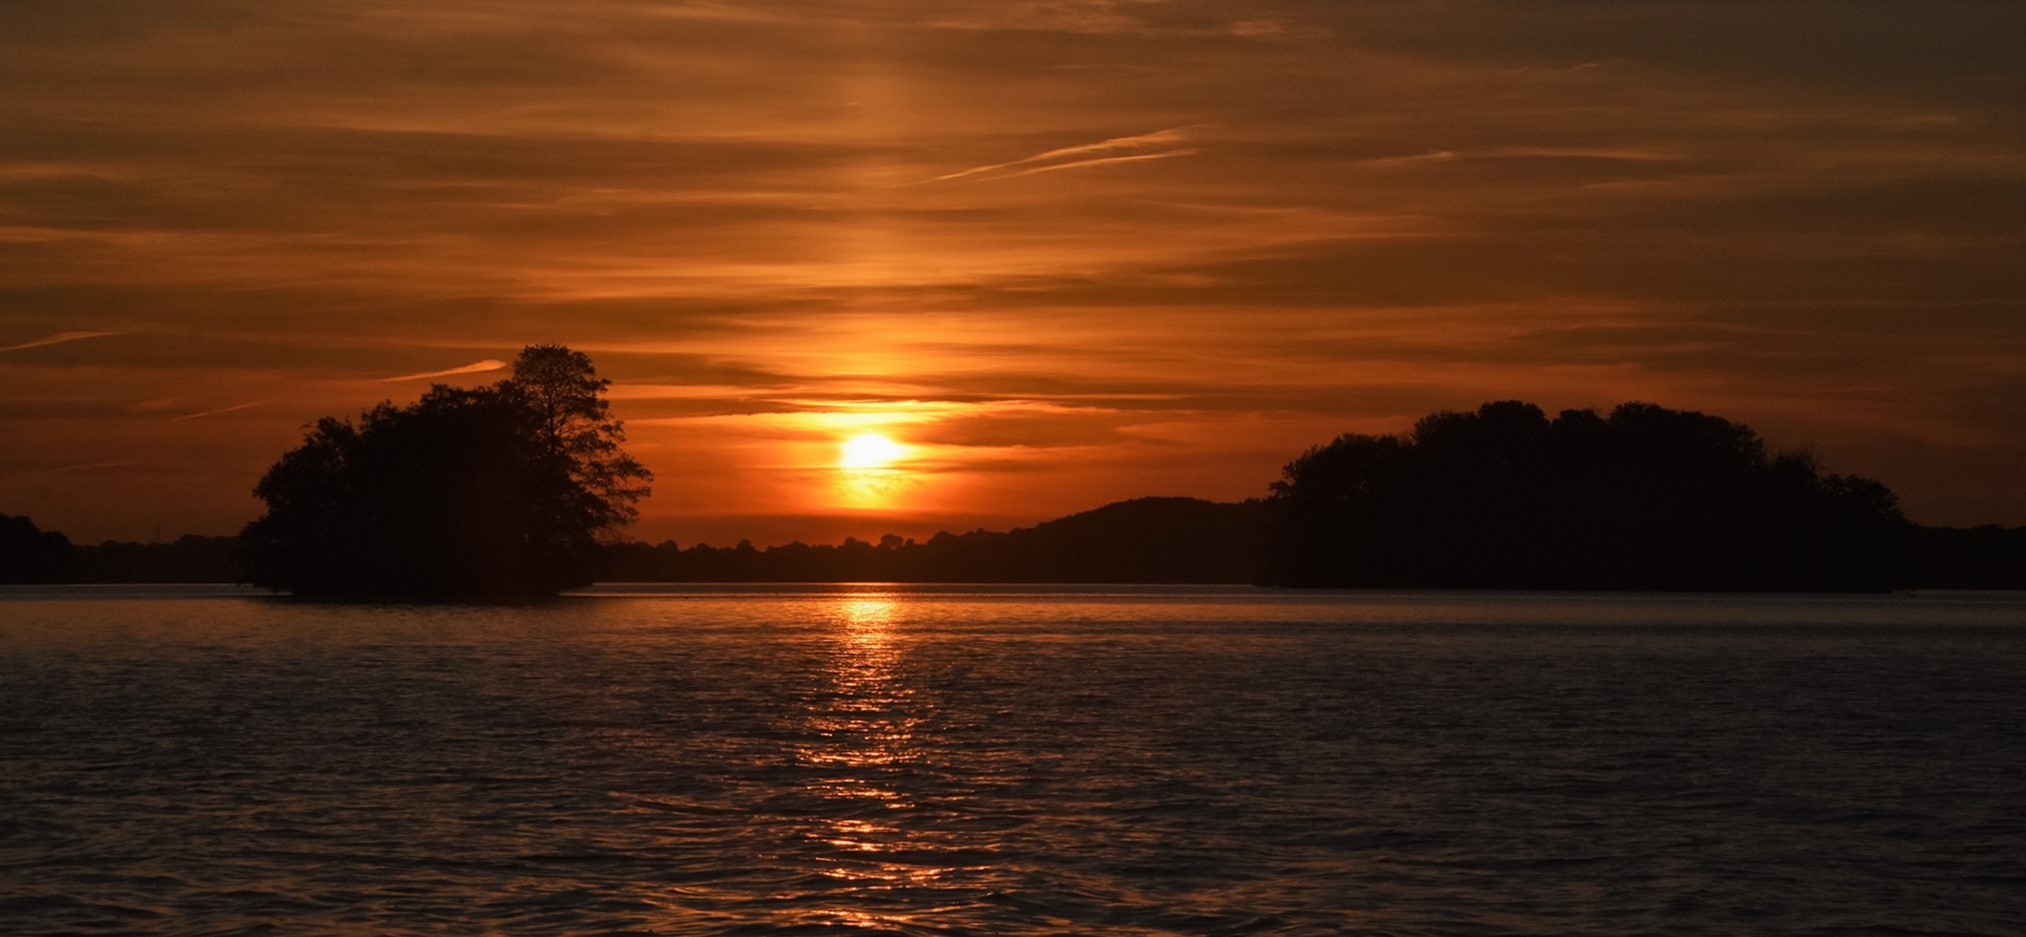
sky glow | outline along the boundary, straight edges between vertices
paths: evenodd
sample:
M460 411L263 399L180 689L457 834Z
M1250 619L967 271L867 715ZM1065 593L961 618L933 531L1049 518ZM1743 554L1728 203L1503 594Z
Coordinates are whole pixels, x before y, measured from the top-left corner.
M0 506L83 540L234 531L259 511L249 489L314 419L412 399L431 382L484 383L526 343L561 342L592 355L656 487L635 536L764 544L1022 525L1139 494L1255 497L1299 451L1344 432L1400 432L1426 412L1518 397L1552 410L1643 400L1749 422L1777 447L1812 449L1829 469L1880 478L1926 523L2026 522L2026 6L2015 3L1377 0L966 2L315 1L33 2L12 8L0 49ZM907 440L907 460L878 492L839 481L838 444L864 432Z

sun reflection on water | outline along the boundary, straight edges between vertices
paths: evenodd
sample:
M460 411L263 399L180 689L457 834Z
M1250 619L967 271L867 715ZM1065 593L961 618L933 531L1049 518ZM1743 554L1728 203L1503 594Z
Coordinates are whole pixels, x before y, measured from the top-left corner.
M845 625L848 634L855 640L884 640L890 636L889 632L894 623L898 603L893 599L882 596L856 597L839 602L838 612Z
M920 834L912 814L919 808L904 777L924 760L916 735L924 719L916 691L908 682L904 669L907 644L901 600L883 594L842 595L827 611L834 639L827 666L828 692L811 699L806 714L809 742L797 753L801 763L811 768L804 790L829 806L807 834L823 856L823 874L840 884L839 899L935 886L951 869L919 861L919 857L939 851L939 844ZM909 924L908 918L873 914L847 903L824 917L853 927L880 928Z

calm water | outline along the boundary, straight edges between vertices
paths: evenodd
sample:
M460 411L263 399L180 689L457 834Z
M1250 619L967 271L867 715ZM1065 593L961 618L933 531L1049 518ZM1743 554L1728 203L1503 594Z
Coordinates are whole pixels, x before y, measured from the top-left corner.
M93 589L0 595L0 931L31 933L755 934L841 932L932 934L2026 934L2026 597L1764 598L1262 593L1249 590L856 588L606 590L539 608L315 607L242 596Z

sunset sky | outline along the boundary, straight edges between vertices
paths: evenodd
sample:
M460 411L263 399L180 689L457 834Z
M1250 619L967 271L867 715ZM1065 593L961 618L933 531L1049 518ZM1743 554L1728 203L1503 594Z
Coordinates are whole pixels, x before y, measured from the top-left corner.
M592 354L657 489L633 535L653 540L779 543L1021 525L1141 494L1255 497L1301 449L1344 432L1400 432L1426 412L1518 397L1554 410L1641 400L1728 416L1837 470L1886 481L1918 522L2026 524L2026 20L2022 2L1269 0L655 2L651 0L177 0L11 0L0 14L0 509L87 541L233 532L260 511L249 489L313 419L416 398L432 382L491 382L524 344L558 341ZM843 443L871 432L894 444L850 457Z

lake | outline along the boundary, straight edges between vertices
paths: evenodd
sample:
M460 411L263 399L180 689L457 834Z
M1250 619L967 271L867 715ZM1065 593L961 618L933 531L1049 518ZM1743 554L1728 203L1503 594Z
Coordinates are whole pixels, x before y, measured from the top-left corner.
M839 586L605 586L538 607L300 605L223 589L79 587L0 590L0 931L25 933L384 934L1979 934L2026 934L2026 595L1952 594L1844 597L1292 592L1234 588Z

